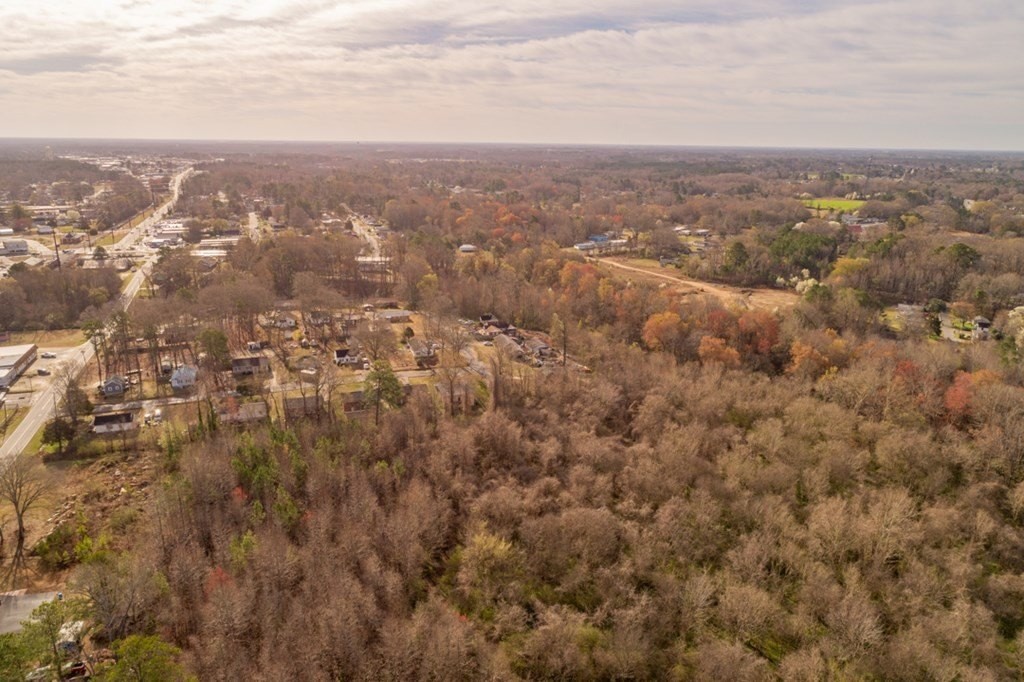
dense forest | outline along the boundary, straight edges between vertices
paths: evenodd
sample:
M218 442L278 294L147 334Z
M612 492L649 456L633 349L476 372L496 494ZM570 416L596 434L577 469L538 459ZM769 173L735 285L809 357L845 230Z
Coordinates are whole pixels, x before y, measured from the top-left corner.
M104 267L90 270L70 268L66 270L45 269L31 269L16 266L11 269L11 276L0 281L0 328L7 330L26 330L59 329L78 325L85 311L102 307L115 300L123 282L113 267Z
M822 679L827 677L1016 679L1021 673L1022 542L1024 389L996 357L938 346L835 339L851 358L815 379L794 349L792 370L782 374L732 370L713 360L678 365L666 354L649 354L592 336L580 341L598 371L591 377L559 372L503 391L501 400L477 418L443 419L430 401L415 400L387 414L379 428L348 420L240 433L219 429L196 443L166 442L167 485L142 522L131 554L93 558L76 584L92 598L108 638L156 630L184 649L199 679L415 679L540 678Z

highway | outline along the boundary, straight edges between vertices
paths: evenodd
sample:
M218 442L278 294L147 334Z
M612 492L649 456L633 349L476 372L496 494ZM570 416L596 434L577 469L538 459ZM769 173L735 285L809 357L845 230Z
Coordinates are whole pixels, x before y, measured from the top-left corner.
M53 417L60 398L55 380L45 388L35 393L31 405L27 414L14 431L9 434L0 447L0 461L5 460L22 452L29 444L37 432ZM110 248L116 250L125 248L138 241L150 226L164 217L179 199L181 184L193 171L191 167L176 175L172 183L173 195L148 218L127 233L118 243ZM145 280L146 274L155 262L158 255L155 251L144 262L125 285L119 301L125 309L134 299ZM95 352L92 342L86 341L66 354L68 359L64 361L70 365L77 375L93 359Z

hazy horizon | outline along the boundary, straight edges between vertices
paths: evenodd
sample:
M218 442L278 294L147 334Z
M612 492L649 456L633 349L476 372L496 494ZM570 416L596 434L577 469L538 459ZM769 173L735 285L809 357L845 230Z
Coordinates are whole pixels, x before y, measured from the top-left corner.
M157 144L178 145L185 144L218 145L329 145L345 147L368 147L376 145L390 145L398 147L485 147L586 149L661 150L789 152L910 153L967 155L974 154L989 154L1013 156L1024 154L1024 149L910 147L871 147L735 145L666 144L652 143L641 144L590 142L481 141L477 140L418 140L384 139L378 140L243 138L212 138L80 137L54 137L25 136L21 137L0 137L0 144L49 143L83 144Z
M0 102L5 112L4 136L26 138L461 144L503 144L969 151L1024 150L1024 5L1008 0L984 0L969 7L937 7L927 0L879 3L856 0L735 0L731 2L653 0L637 5L620 0L557 3L390 0L386 2L241 2L231 0L166 4L140 0L83 3L60 0L41 6L0 8L6 38L0 50Z

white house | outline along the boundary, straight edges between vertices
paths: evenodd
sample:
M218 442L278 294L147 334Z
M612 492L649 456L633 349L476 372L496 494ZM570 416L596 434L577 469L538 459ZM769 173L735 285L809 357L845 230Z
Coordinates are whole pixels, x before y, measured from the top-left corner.
M431 345L418 338L411 338L406 342L414 357L418 361L426 360L432 358L434 355L434 350Z
M183 365L174 370L171 376L170 382L173 389L178 390L188 389L195 385L198 374L197 368L187 365Z
M334 361L338 366L361 367L364 365L365 361L359 353L346 348L340 348L335 350L334 355Z

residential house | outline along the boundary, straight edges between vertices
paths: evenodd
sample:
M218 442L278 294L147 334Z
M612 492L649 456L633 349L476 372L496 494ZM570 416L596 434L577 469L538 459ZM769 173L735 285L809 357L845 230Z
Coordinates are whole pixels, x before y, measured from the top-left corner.
M450 414L467 413L471 412L477 404L479 398L476 390L472 382L463 377L452 386L437 384L430 385L445 408L446 413Z
M321 397L317 394L312 395L289 397L285 397L283 401L284 412L286 419L291 420L318 416L323 406Z
M342 334L346 336L349 335L356 330L359 324L365 319L362 314L350 313L346 313L335 317L336 318L340 326Z
M308 319L310 325L315 326L328 326L331 322L331 315L329 312L321 311L314 311L309 314Z
M407 310L379 310L376 314L378 318L391 323L407 323L411 321L412 312Z
M972 337L973 340L985 340L989 338L990 331L992 324L990 320L984 317L979 316L974 318L973 322Z
M550 356L553 352L551 346L541 338L533 335L525 340L524 345L526 351L536 358L545 358Z
M429 343L417 338L411 338L406 342L415 359L419 362L424 362L430 360L434 355L434 349Z
M195 385L198 375L198 369L188 365L182 365L173 371L170 381L172 388L176 390L183 390L191 388Z
M347 348L339 348L334 351L334 361L337 365L355 368L362 368L366 362L359 352L351 350Z
M138 424L135 418L134 412L128 411L121 411L94 415L92 430L98 434L126 432L137 428Z
M257 375L270 372L270 366L269 359L262 355L246 355L233 358L231 362L231 370L233 375L237 377Z
M503 333L502 329L499 328L493 325L488 325L478 332L478 336L479 336L485 339L490 339L492 340L499 335Z
M341 394L342 404L342 408L345 413L359 412L366 409L364 392L358 389L351 391L345 392Z
M262 400L240 402L233 396L229 396L219 402L217 410L218 421L223 424L246 424L266 420L268 416L268 404Z
M107 377L100 385L100 391L103 396L108 398L122 396L128 390L130 383L128 379L123 376L116 375Z
M499 351L515 359L521 359L524 355L522 347L514 340L506 334L499 334L494 339L494 345Z
M14 255L24 255L29 253L28 245L26 241L21 239L5 239L0 244L0 254L9 256Z

